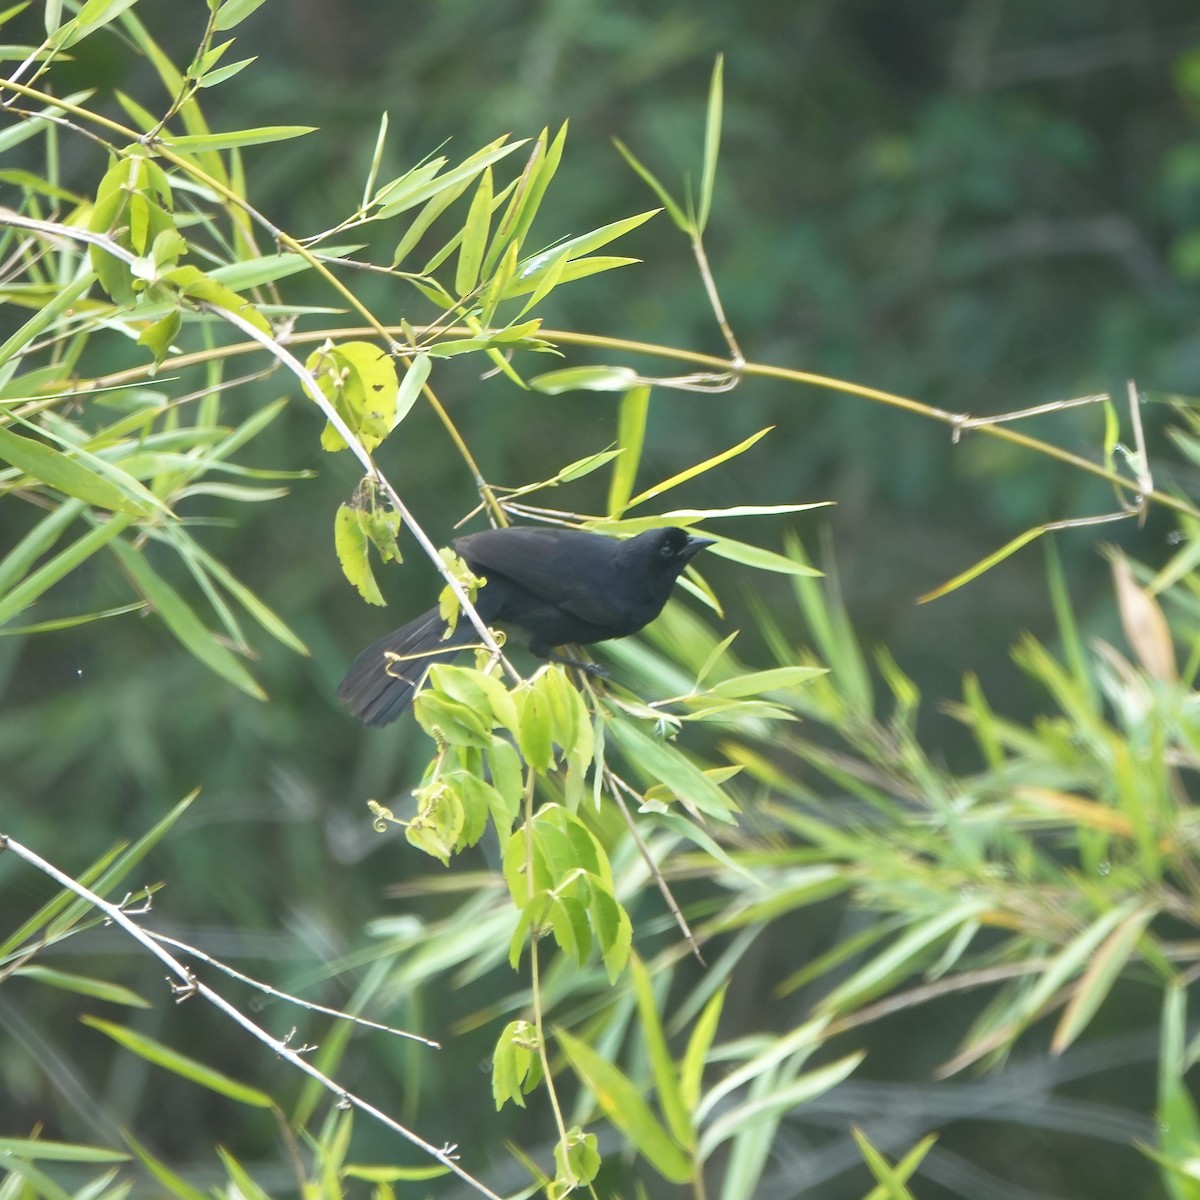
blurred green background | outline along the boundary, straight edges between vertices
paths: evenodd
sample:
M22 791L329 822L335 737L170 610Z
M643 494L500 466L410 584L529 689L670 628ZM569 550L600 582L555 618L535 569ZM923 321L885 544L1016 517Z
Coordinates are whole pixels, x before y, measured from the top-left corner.
M384 179L450 140L459 157L505 131L526 137L570 119L567 154L535 229L545 244L655 204L610 143L618 137L665 180L698 172L706 90L714 54L725 53L725 138L707 247L729 320L749 359L845 378L978 416L1123 386L1130 375L1149 393L1195 392L1200 355L1200 22L1194 3L1066 0L1044 5L851 2L637 4L298 0L265 5L239 32L238 56L259 55L252 69L203 97L212 128L304 122L319 132L247 153L251 197L277 224L300 236L330 227L357 204L382 109L391 113ZM332 698L341 671L360 646L429 604L436 577L417 552L381 579L392 609L368 610L342 578L332 551L332 513L358 480L352 464L321 452L316 414L298 398L244 461L318 472L279 502L229 511L238 524L212 528L208 545L290 622L314 652L301 660L261 636L257 673L272 701L257 705L203 670L157 622L128 617L54 635L0 638L0 812L5 830L76 870L118 837L135 836L195 785L204 793L146 875L169 880L158 924L288 987L361 944L364 922L413 910L431 919L445 901L384 896L386 885L431 870L399 840L373 833L363 801L399 802L425 760L415 727L361 731ZM884 641L932 699L956 695L963 671L978 671L999 703L1020 714L1037 705L1006 660L1021 630L1050 631L1041 555L1034 547L933 606L913 600L1034 523L1112 510L1112 491L1082 474L977 436L952 447L946 428L839 393L753 380L725 395L656 392L642 479L651 482L772 424L770 437L670 505L836 500L823 514L743 522L729 532L777 549L792 528L815 550L820 526L829 525L848 606L866 643ZM937 1061L929 1013L887 1026L866 1071L822 1102L780 1151L795 1167L793 1195L855 1196L850 1119L898 1140L944 1123L942 1172L923 1197L1127 1199L1145 1164L1129 1146L1153 1088L1137 995L1128 998L1119 1040L1057 1063L1034 1057L1003 1084L963 1081L955 1093L910 1085ZM70 1004L35 1037L3 994L0 1019L17 1038L0 1044L1 1106L14 1129L47 1118L57 1136L86 1140L107 1122L135 1125L165 1154L202 1160L218 1137L251 1158L276 1136L268 1117L229 1133L213 1100L189 1098L186 1123L125 1056L52 1096L32 1066L80 1040ZM661 215L616 248L644 262L555 292L547 325L719 353L723 348L685 241ZM452 363L438 386L491 481L519 485L610 444L616 404L608 395L537 396ZM416 1111L425 1136L454 1140L495 1121L480 1064L494 1032L452 1032L456 1021L511 989L512 979L488 980L406 998L395 1016L452 1043L436 1066L388 1045L361 1064L359 1084ZM417 410L380 452L380 463L432 536L443 543L474 499L455 452L431 413ZM801 1010L772 1001L768 986L833 934L816 929L748 960L735 1018L745 1029L784 1028ZM156 111L165 101L153 72L118 35L87 40L62 83L124 89ZM1085 626L1111 634L1105 570L1091 529L1059 540ZM746 659L755 654L746 598L749 588L789 613L784 583L722 565L711 571ZM100 561L59 588L50 607L61 616L119 602L117 568ZM141 18L185 62L203 25L203 4L139 4ZM1095 458L1103 437L1098 408L1028 422L1028 431ZM1171 457L1161 405L1145 408L1157 482L1195 492L1195 477ZM1166 557L1171 524L1160 516L1103 532L1152 564ZM384 321L423 318L410 293L368 276L351 282ZM0 905L31 908L47 888L0 861ZM295 389L277 375L227 398L237 414ZM931 702L924 735L954 760L964 746ZM82 189L102 170L101 153L80 139L68 149ZM601 511L604 479L593 475L562 496L581 511ZM193 1015L172 1043L227 1038L210 1015ZM528 1144L540 1109L499 1122ZM129 955L115 935L96 934L86 953ZM7 504L0 513L4 546L24 528ZM325 1002L344 1001L353 972L325 988ZM830 930L852 917L829 905ZM568 362L615 360L578 352Z

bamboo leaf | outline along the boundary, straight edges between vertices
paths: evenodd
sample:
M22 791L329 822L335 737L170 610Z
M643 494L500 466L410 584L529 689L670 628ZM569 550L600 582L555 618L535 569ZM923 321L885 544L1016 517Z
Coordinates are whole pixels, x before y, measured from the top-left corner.
M280 125L217 133L164 137L160 139L164 146L180 152L192 154L217 150L226 150L287 140L315 132L317 127Z
M917 602L922 604L939 598L959 588L977 578L1008 557L1046 532L1045 526L1038 526L1025 531L994 552L940 586L918 597Z
M710 533L706 536L713 537L713 543L705 552L757 569L795 576L818 577L822 575L821 571L787 556L739 541Z
M118 539L112 543L112 549L137 587L159 615L167 627L190 653L211 670L254 698L265 701L267 695L229 649L220 643L181 596L151 567L145 557L126 542Z
M621 400L618 412L617 444L621 452L613 470L607 502L608 515L612 519L619 519L627 508L640 463L651 392L650 386L640 385L630 389Z
M800 1076L793 1081L754 1099L746 1101L723 1113L702 1133L696 1155L700 1162L705 1162L718 1147L743 1129L786 1113L829 1091L853 1072L866 1056L860 1051Z
M226 0L218 9L213 20L213 28L217 31L223 31L233 28L242 22L262 5L266 0Z
M80 1018L84 1024L101 1032L131 1052L152 1063L236 1102L252 1107L270 1109L275 1105L270 1096L258 1089L237 1081L138 1032L105 1020L86 1015Z
M563 1030L555 1030L556 1037L573 1069L593 1096L604 1115L623 1133L657 1172L670 1182L681 1185L692 1177L690 1160L655 1117L639 1091L627 1077L586 1043Z
M658 180L632 153L619 139L614 139L614 144L622 156L639 177L651 188L670 217L680 230L690 235L693 233L693 225L691 221Z
M911 973L923 959L928 949L962 924L978 916L988 906L982 898L974 898L956 905L952 905L924 920L914 920L899 938L831 992L820 1005L821 1012L830 1014L847 1010L879 993L894 981Z
M490 228L490 220L493 198L493 177L491 168L485 168L469 208L462 239L455 276L455 289L460 297L464 297L474 290L477 283Z
M797 687L817 676L828 674L827 669L809 666L793 666L776 668L739 675L714 684L708 689L711 693L733 698L762 695L767 692Z
M528 385L534 390L545 394L556 395L575 390L606 391L626 391L638 382L637 373L628 367L583 366L562 369L532 377Z
M26 1159L71 1162L114 1163L128 1161L130 1156L124 1153L106 1148L37 1139L15 1138L0 1138L0 1156L10 1155Z
M428 354L421 353L414 357L399 386L395 404L395 412L392 419L393 428L401 422L413 406L430 374L431 360Z
M102 475L91 470L81 462L48 445L15 433L10 429L0 426L0 458L46 486L99 508L145 517L151 516L154 509L120 488ZM130 480L132 486L141 486Z
M696 232L701 234L706 226L711 208L721 135L723 100L723 55L717 54L710 83L704 143L704 153L698 211L696 223Z
M680 1092L682 1101L689 1115L695 1112L699 1101L703 1072L719 1021L728 987L728 982L719 988L708 1001L692 1029L680 1069Z
M138 994L123 986L85 976L63 972L35 965L17 968L11 974L25 977L58 989L92 997L110 1003L139 1008L150 1008L150 1003Z
M671 1133L676 1141L685 1148L691 1147L695 1139L688 1108L681 1092L678 1071L669 1051L647 969L639 957L635 954L630 956L629 965L639 1017L639 1025L653 1073L659 1102Z
M119 535L134 519L128 514L118 514L96 525L87 533L29 575L0 598L0 624L6 622L33 602L58 581Z
M1156 908L1146 906L1133 911L1118 925L1093 954L1060 1018L1051 1043L1053 1053L1063 1053L1087 1026L1125 968L1147 926L1156 914Z
M726 450L666 479L640 493L629 501L627 508L633 508L691 479L696 477L745 452L775 427L768 426Z

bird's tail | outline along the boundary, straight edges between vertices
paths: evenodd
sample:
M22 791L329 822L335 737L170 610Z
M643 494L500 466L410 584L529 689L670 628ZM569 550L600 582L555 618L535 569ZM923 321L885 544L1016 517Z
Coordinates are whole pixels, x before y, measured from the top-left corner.
M399 718L410 703L431 664L451 658L477 635L468 620L460 619L453 634L445 638L447 626L436 607L365 648L351 665L338 689L338 697L353 716L368 726L383 726Z

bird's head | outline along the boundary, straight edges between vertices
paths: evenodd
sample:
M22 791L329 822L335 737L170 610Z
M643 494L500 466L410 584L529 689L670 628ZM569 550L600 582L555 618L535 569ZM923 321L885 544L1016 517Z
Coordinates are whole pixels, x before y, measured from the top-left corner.
M673 579L680 574L697 553L713 543L714 539L695 536L678 527L665 527L647 531L629 540L623 549L631 558L646 564L656 574L665 575Z

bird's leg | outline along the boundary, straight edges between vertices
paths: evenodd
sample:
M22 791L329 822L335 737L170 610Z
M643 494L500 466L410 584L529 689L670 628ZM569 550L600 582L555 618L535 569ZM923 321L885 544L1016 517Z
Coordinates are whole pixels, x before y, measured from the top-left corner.
M609 678L609 672L597 663L591 661L569 657L556 653L554 649L549 647L531 645L530 649L536 656L546 661L575 668L594 678Z

